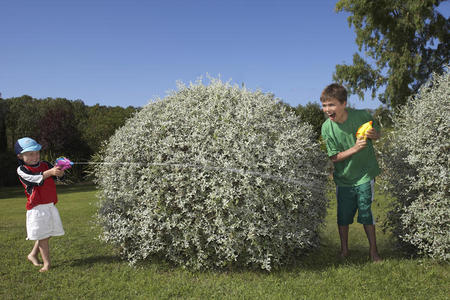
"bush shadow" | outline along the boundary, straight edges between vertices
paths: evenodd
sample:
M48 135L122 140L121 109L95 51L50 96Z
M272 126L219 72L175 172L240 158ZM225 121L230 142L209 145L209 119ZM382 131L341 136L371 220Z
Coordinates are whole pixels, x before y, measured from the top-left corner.
M96 184L89 182L85 183L63 184L57 184L57 194L79 193L96 191L97 189ZM0 187L0 199L13 198L21 197L25 197L24 188L20 185L5 187Z
M125 261L116 255L114 255L108 256L104 255L102 256L93 256L84 258L80 258L64 262L66 263L72 267L78 267L89 266L97 264L105 264L118 263L122 263Z
M25 198L24 188L20 185L16 185L18 186L2 187L0 187L0 199L13 198L21 197Z
M268 271L262 269L256 266L243 266L231 265L224 268L220 268L201 270L194 270L184 269L187 273L198 274L215 273L219 274L236 273L234 274L252 273L264 275L289 274L294 274L305 271L314 272L322 272L330 269L344 267L363 267L373 263L370 259L368 253L368 247L355 247L351 249L349 256L345 258L341 258L339 254L338 248L327 245L323 245L318 248L310 250L306 253L300 254L291 259L281 266ZM154 269L161 273L169 273L181 270L183 268L165 259L159 255L152 255L145 260L137 262L133 267L130 267L127 260L117 254L115 255L101 255L75 259L61 263L66 264L72 267L78 267L91 266L99 264L121 264L129 266L130 268ZM408 259L401 251L393 249L387 249L379 254L383 260Z
M330 251L329 249L325 250L319 250L313 253L309 253L299 257L294 261L289 264L278 269L274 272L281 272L294 273L306 270L306 271L319 272L325 271L331 268L348 267L356 267L360 266L362 267L373 263L369 256L368 248L354 248L350 249L349 255L344 258L340 256L339 248L337 248ZM380 255L383 260L387 260L405 258L399 253L390 252L388 253L381 252Z
M58 184L57 187L57 193L59 194L80 193L97 191L97 189L96 185L90 182L86 183L82 183L68 184Z

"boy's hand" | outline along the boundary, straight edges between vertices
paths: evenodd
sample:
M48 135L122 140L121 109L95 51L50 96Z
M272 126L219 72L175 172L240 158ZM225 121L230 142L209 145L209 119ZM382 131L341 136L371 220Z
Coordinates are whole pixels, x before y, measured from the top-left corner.
M376 140L380 138L380 134L373 128L369 129L366 133L366 137L372 139L372 140Z
M366 140L363 138L359 139L357 139L354 146L353 146L356 152L358 152L365 148L367 145L367 140Z
M353 147L350 148L344 151L330 157L333 163L336 163L344 160L359 152L367 146L367 141L363 138L359 138L361 139L357 139Z
M359 152L367 146L367 141L363 139L365 138L359 138L361 139L357 139L353 147L350 148L344 151L330 157L333 163L336 163L344 160Z

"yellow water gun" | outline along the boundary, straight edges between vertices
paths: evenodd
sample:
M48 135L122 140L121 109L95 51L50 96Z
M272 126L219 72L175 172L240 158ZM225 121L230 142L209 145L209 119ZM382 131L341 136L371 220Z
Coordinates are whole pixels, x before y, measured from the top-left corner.
M373 121L368 121L370 122L365 123L358 128L356 135L357 139L363 138L365 141L367 138L366 134L367 132L367 131L373 128L372 125Z

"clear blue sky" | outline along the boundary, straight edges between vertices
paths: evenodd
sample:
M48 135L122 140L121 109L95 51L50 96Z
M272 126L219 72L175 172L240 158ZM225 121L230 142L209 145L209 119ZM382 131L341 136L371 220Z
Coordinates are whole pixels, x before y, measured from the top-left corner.
M144 106L152 99L165 96L168 90L176 90L176 81L180 80L187 83L207 74L240 84L245 83L247 88L269 92L293 106L318 101L321 90L332 81L332 75L336 64L351 63L353 53L357 51L353 28L348 28L347 14L334 12L335 0L306 1L302 0L141 0L1 0L0 5L0 91L4 99L26 94L36 98L61 97L72 100L81 99L88 105ZM350 97L351 105L362 108L375 108L380 105L380 101L367 98L363 103L355 97ZM450 9L446 3L444 9L447 16Z

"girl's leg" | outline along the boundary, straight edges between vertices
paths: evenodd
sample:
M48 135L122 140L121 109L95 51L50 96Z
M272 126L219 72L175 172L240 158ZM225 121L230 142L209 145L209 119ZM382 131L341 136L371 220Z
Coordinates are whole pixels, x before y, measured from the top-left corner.
M45 238L47 239L39 240L39 250L41 254L42 259L44 264L42 268L41 267L40 272L44 272L49 270L50 266L50 262L49 245L49 239L51 238Z
M39 248L39 241L36 241L31 252L28 254L27 259L33 263L33 265L38 266L42 266L42 262L41 264L38 258Z
M364 229L366 233L369 243L369 251L370 257L374 263L382 260L379 256L378 254L376 242L375 225L364 225Z
M341 257L347 257L348 255L348 238L349 226L347 225L344 226L338 225L339 235L340 235L341 247Z

